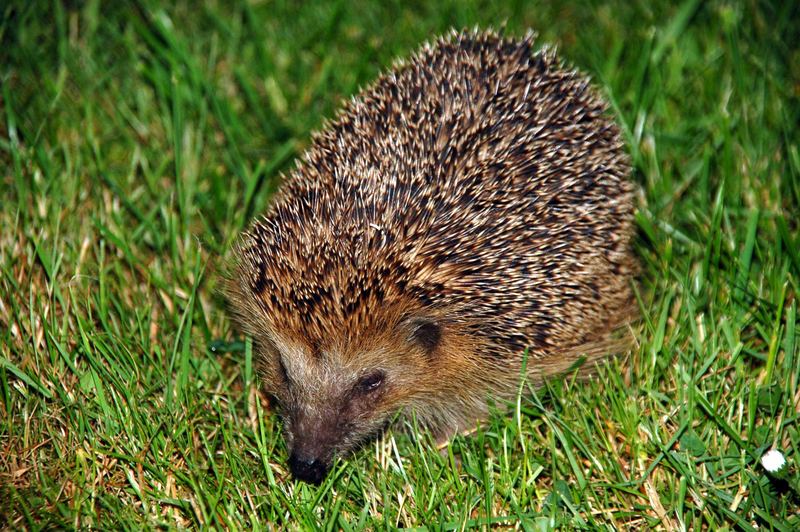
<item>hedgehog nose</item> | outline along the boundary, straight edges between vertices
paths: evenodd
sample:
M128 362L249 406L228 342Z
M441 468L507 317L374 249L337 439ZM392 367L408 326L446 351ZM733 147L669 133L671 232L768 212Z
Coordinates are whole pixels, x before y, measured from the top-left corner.
M300 456L296 453L292 453L289 459L288 465L294 478L316 485L319 485L328 473L328 466L322 460Z

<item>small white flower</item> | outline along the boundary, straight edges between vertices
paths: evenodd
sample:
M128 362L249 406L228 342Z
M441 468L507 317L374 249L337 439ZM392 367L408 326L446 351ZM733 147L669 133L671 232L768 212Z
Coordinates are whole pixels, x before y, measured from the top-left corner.
M779 451L773 449L765 453L761 458L761 465L770 473L776 473L783 469L786 464L786 460L783 454Z

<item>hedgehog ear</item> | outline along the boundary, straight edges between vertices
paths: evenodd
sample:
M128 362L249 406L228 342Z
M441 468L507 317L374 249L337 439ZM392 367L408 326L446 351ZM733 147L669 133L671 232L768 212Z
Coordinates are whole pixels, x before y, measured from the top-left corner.
M441 325L435 321L427 318L417 318L409 320L409 324L411 332L409 337L410 341L423 348L426 353L430 355L435 351L441 341L442 333Z

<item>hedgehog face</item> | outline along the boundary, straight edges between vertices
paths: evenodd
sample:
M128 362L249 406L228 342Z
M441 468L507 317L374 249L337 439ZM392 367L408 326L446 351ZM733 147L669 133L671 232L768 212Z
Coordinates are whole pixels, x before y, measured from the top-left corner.
M263 355L266 390L278 401L283 418L287 446L290 452L289 467L295 478L317 484L324 479L334 458L348 453L383 430L399 410L425 390L431 377L430 370L432 354L440 343L442 330L438 323L427 319L405 320L382 334L377 334L365 340L350 342L334 342L324 348L312 349L301 341L291 339L278 333L271 334Z

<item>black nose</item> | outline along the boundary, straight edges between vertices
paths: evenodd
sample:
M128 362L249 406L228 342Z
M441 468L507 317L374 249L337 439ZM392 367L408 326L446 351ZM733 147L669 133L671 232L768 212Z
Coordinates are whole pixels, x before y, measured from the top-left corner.
M328 473L328 465L320 460L313 458L301 457L293 452L289 459L288 464L292 474L295 478L312 484L319 485Z

